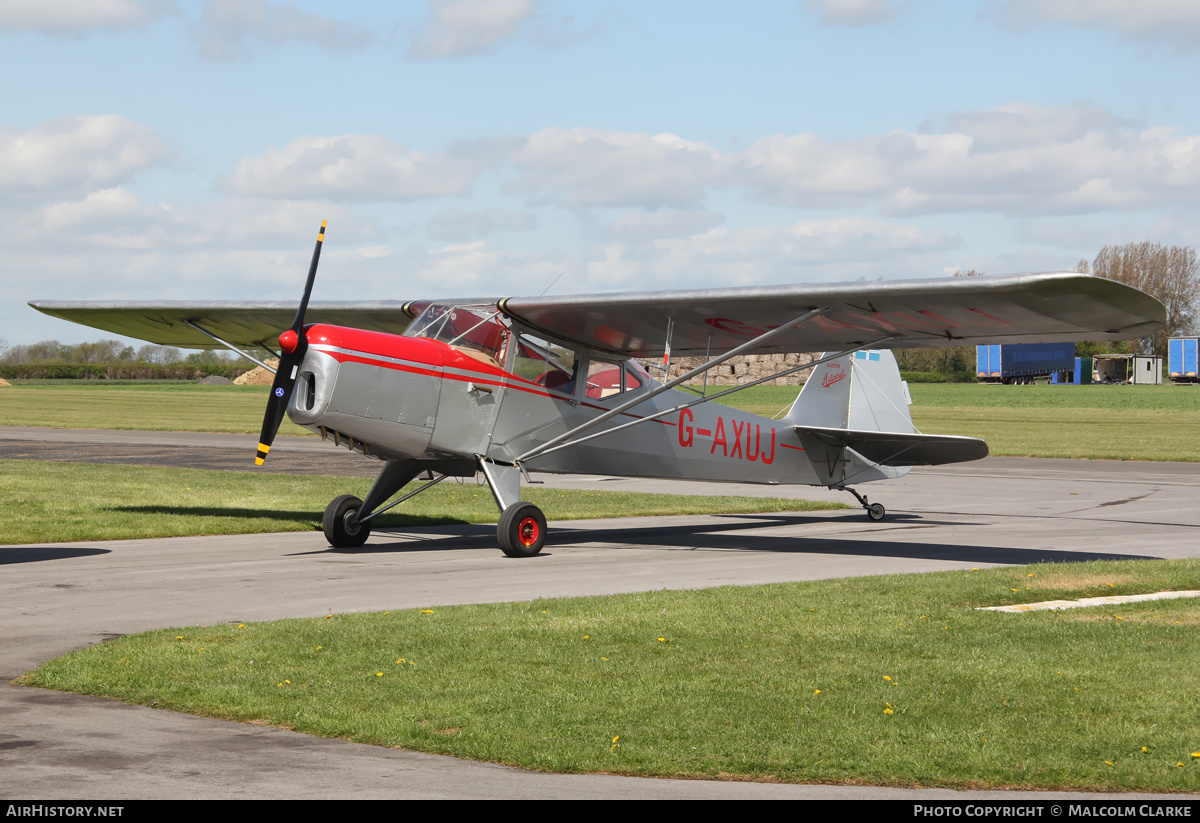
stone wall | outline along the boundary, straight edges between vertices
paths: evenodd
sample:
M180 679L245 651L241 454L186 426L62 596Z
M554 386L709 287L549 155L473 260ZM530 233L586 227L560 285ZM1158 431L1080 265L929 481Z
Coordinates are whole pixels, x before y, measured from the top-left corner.
M821 356L816 353L793 354L750 354L739 356L717 366L708 372L708 384L725 386L746 384L771 374L811 362ZM670 369L670 379L704 363L704 358L698 357L672 358ZM805 370L789 376L771 381L763 385L802 385L811 371ZM656 379L663 380L662 368L650 368L650 372ZM688 385L699 385L704 381L702 376L689 381ZM662 363L661 361L641 361L649 367L650 362Z

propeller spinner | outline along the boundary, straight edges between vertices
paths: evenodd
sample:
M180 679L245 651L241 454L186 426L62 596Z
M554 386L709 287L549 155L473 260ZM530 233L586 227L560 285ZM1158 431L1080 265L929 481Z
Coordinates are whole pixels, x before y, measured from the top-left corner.
M280 335L281 359L277 369L266 409L255 461L256 465L262 465L278 430L294 389L299 369L308 346L304 328L304 318L313 286L325 232L326 221L323 221L316 242L305 287L296 316L291 327Z

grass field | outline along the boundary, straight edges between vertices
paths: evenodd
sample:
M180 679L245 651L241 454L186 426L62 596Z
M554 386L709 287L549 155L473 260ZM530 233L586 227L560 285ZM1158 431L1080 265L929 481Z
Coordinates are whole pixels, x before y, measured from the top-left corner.
M983 437L994 455L1133 460L1200 461L1200 388L1187 386L1007 386L960 384L914 384L910 388L914 403L911 414L922 432ZM264 387L202 386L191 384L109 384L104 381L18 381L14 386L0 388L0 425L33 425L57 427L257 433L261 426L266 391ZM723 399L726 404L769 417L784 409L796 398L794 387L756 387ZM285 419L280 434L309 434Z
M61 428L259 433L269 388L260 386L203 386L188 382L152 381L31 380L13 382L12 386L0 388L0 425L56 427ZM309 435L308 431L292 424L285 416L279 432L285 435Z
M0 461L0 544L12 544L216 534L235 534L319 530L324 506L333 496L348 493L364 497L372 481L350 478L30 461ZM708 514L846 509L846 505L789 499L640 494L606 491L563 490L526 486L521 498L538 504L550 520L589 519L670 514ZM376 519L378 528L465 523L495 523L499 516L489 489L472 481L460 485L448 480Z
M557 771L912 786L1164 791L1200 791L1200 735L1195 698L1197 600L1176 600L1063 611L1010 614L976 611L976 606L1098 595L1200 588L1200 560L1049 565L501 604L451 607L158 631L119 639L47 663L18 682L210 716L270 724L319 735Z

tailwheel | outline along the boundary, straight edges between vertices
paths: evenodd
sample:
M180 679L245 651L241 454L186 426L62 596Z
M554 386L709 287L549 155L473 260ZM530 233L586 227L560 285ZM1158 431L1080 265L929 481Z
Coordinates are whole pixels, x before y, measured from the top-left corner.
M854 489L843 485L839 485L835 487L840 491L846 491L852 494L866 512L870 521L880 521L884 519L886 512L884 506L878 503L871 504L867 497L859 493Z
M335 548L352 548L363 546L370 534L370 524L358 521L358 514L362 506L362 501L353 495L344 495L334 499L326 509L323 518L323 531L330 545Z
M544 545L547 529L545 516L537 506L528 502L518 501L505 509L500 518L497 531L498 541L503 552L510 557L531 557L537 555Z

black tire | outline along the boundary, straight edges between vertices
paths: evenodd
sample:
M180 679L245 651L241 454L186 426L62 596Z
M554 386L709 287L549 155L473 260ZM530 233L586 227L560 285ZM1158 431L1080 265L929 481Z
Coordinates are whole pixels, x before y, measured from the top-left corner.
M323 518L323 531L330 545L335 548L355 548L363 545L369 537L371 528L369 523L358 523L356 517L362 505L362 501L353 495L344 495L334 499L326 509ZM347 517L353 513L354 517Z
M873 521L880 521L884 519L886 512L884 506L881 504L875 503L867 506L866 509L869 519Z
M497 530L498 541L503 552L510 557L532 557L539 553L544 545L547 531L546 520L541 510L532 503L520 501L511 505L502 513Z

